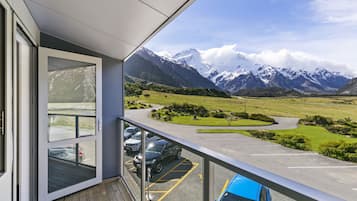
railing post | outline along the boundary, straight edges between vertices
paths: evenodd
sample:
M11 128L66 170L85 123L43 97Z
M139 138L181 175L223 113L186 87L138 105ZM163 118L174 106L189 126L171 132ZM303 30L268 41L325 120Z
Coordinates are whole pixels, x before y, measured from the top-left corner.
M210 164L210 162L208 158L203 158L204 162L203 160L203 200L206 201L214 201L214 166Z
M141 162L141 201L146 201L145 183L146 179L146 165L145 148L145 140L146 138L144 129L141 129L141 153L142 157Z
M120 129L119 127L120 132L119 149L120 158L119 163L119 174L122 178L124 175L124 121L122 120L121 119L119 125Z
M79 136L79 117L77 114L75 117L75 138L78 138ZM79 163L79 146L77 142L75 145L75 160L77 166Z

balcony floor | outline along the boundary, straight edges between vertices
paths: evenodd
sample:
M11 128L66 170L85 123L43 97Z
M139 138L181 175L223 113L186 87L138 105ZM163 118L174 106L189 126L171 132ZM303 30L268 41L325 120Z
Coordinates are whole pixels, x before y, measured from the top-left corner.
M55 201L83 201L81 200L90 201L132 201L132 200L126 188L122 182L121 179L112 179L110 180L105 181L102 183L97 185L81 191L57 200Z

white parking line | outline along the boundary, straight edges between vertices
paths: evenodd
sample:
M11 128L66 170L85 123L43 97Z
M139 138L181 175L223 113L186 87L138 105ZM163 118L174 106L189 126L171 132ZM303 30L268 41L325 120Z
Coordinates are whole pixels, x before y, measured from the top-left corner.
M308 156L319 155L316 153L267 153L269 154L262 153L258 153L256 154L250 154L250 156Z
M357 166L296 166L292 167L287 167L290 169L342 169L357 168Z

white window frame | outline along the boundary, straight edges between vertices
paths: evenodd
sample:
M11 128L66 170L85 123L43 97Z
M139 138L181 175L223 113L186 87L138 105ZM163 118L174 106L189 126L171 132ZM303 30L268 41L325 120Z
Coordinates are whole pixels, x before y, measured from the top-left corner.
M44 201L53 200L79 191L102 182L102 60L100 58L79 54L40 47L39 50L39 82L38 89L39 107L38 111L39 121L39 139L38 143L39 149L39 192L39 201ZM48 136L48 57L54 57L89 63L96 64L96 135L94 136L72 139L68 139L49 143ZM96 177L92 179L67 187L51 193L48 193L48 149L52 146L66 144L74 144L80 142L93 140L96 139Z

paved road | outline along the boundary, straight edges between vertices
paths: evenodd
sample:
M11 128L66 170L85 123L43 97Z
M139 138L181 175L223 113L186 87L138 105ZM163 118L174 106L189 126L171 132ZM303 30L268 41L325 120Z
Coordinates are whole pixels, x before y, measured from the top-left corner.
M142 123L184 139L224 154L233 158L239 160L302 183L337 196L347 200L355 201L357 197L357 165L353 163L345 162L322 156L312 152L305 152L286 148L276 144L237 134L197 134L196 129L201 127L178 125L157 121L149 118L150 109L144 110L134 110L126 111L125 116Z

